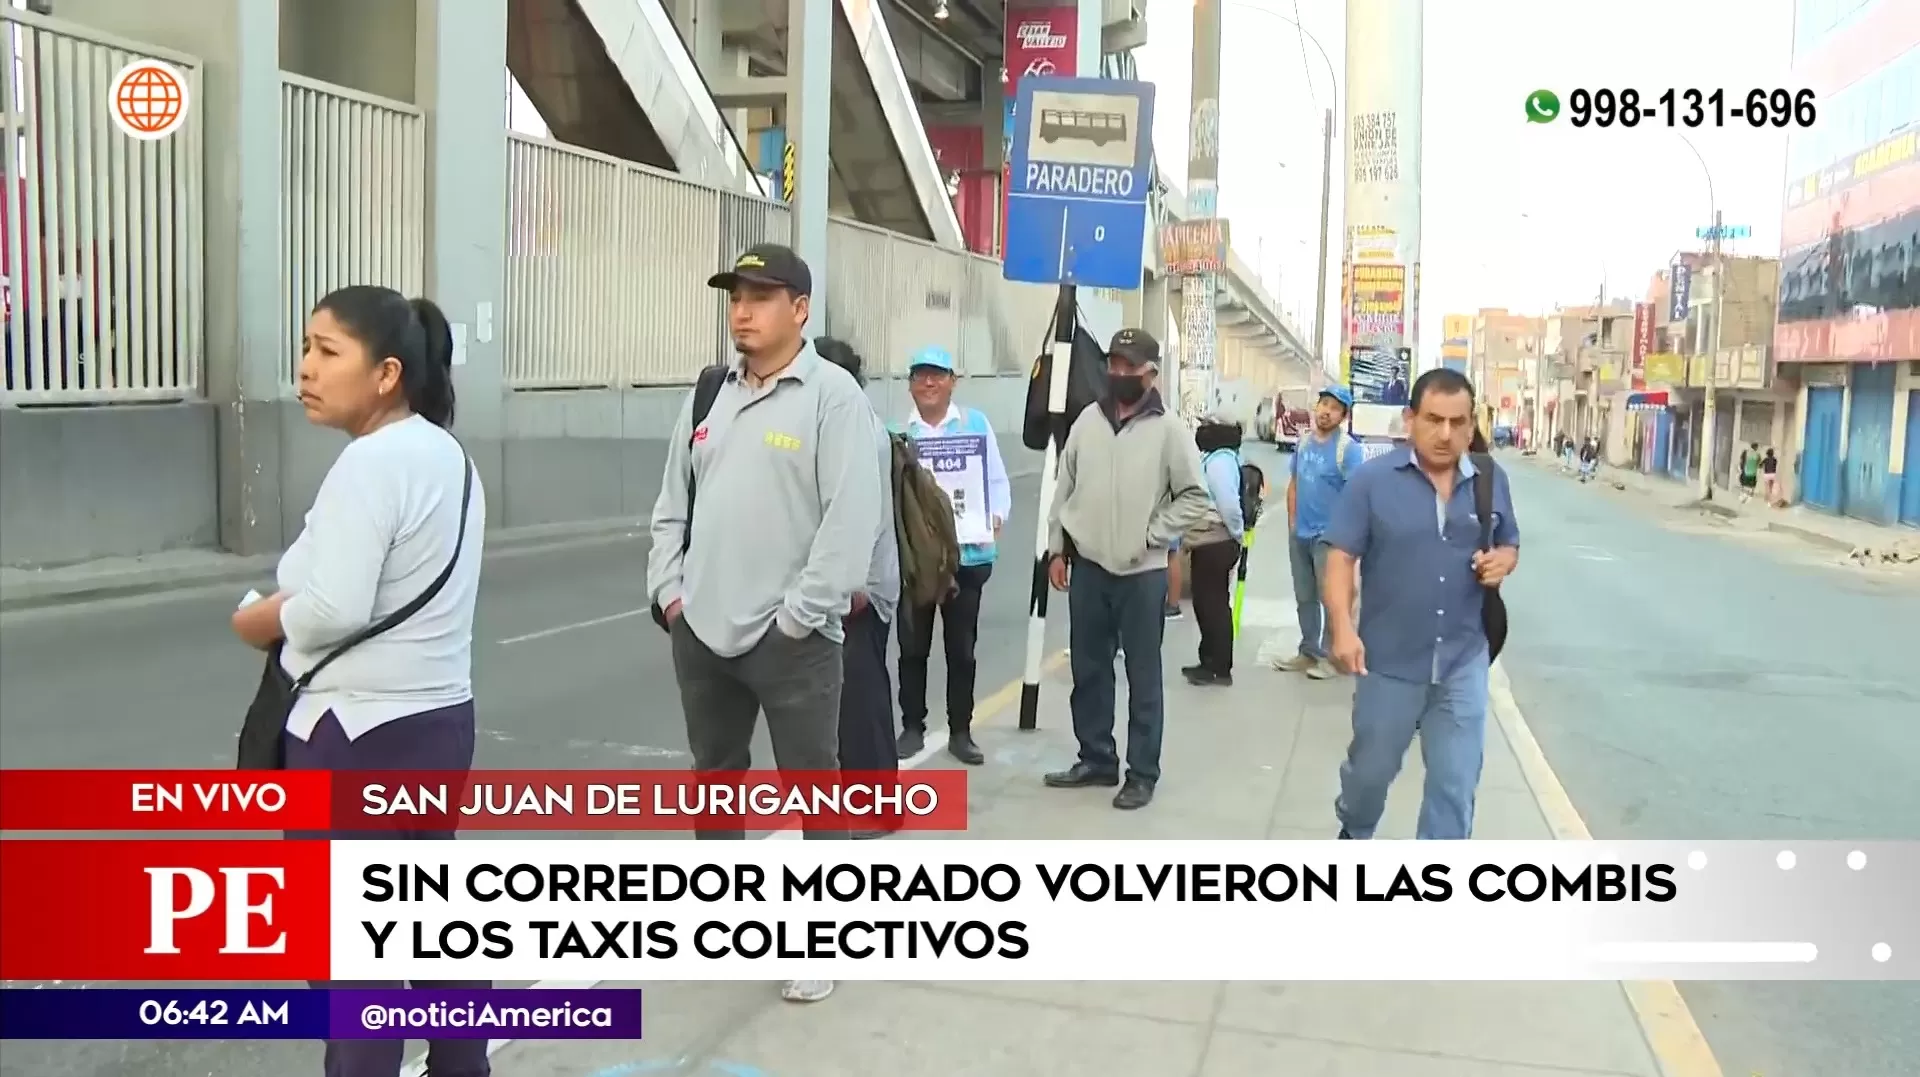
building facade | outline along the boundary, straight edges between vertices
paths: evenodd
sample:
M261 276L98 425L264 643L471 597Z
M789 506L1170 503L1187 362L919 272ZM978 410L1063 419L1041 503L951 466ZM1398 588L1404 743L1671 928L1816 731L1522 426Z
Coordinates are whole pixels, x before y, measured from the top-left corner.
M1797 367L1801 446L1793 464L1803 501L1816 508L1881 523L1920 525L1920 346L1920 160L1915 160L1920 110L1920 5L1907 0L1798 0L1794 31L1794 85L1811 88L1820 101L1819 124L1790 138L1783 211L1779 317L1773 340L1776 361Z
M1441 365L1468 374L1472 340L1474 319L1472 315L1447 314L1443 318L1443 339L1441 353Z

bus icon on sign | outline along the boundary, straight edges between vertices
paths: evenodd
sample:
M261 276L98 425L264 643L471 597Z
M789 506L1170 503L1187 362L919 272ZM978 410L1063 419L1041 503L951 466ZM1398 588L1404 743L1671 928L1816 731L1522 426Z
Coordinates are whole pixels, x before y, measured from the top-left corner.
M1089 142L1096 146L1104 146L1112 142L1124 142L1128 136L1127 118L1120 113L1064 109L1040 109L1038 119L1038 133L1041 141L1051 144L1062 139Z

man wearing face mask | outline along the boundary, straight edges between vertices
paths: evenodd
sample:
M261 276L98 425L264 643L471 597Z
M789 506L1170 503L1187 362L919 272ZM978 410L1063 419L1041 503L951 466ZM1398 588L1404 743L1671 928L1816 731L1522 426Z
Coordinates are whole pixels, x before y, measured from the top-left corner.
M1108 398L1082 411L1072 426L1058 463L1058 487L1049 518L1050 584L1068 592L1072 690L1070 702L1079 758L1070 768L1045 775L1045 784L1059 788L1122 785L1113 802L1116 809L1137 809L1150 803L1157 783L1164 718L1162 663L1169 547L1204 518L1211 504L1197 449L1182 422L1167 413L1156 386L1161 348L1148 333L1127 328L1114 335L1108 352ZM1124 785L1115 739L1115 656L1123 650L1130 694Z

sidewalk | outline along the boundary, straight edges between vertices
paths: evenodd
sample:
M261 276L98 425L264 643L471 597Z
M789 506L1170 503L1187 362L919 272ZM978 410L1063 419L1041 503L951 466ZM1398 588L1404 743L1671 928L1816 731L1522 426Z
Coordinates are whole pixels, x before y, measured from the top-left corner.
M1908 527L1884 525L1824 513L1800 504L1777 509L1756 499L1742 503L1738 492L1717 486L1711 503L1701 503L1696 479L1684 482L1665 476L1603 464L1596 481L1616 488L1646 495L1671 508L1695 508L1762 529L1793 536L1813 544L1861 559L1891 554L1902 563L1920 561L1920 531ZM1558 474L1559 462L1542 455L1522 458L1516 452L1502 455L1502 460L1518 458Z
M496 1057L497 1073L514 1077L638 1077L642 1074L748 1077L1241 1077L1257 1074L1312 1074L1321 1077L1662 1077L1663 1072L1622 985L1607 983L1331 983L845 982L830 1000L811 1006L783 1004L769 983L640 983L646 994L647 1039L639 1043L509 1043ZM1270 637L1289 652L1297 640L1284 543L1270 539L1256 546L1234 688L1201 690L1187 685L1176 670L1192 662L1197 635L1190 617L1168 626L1168 719L1162 784L1149 808L1124 813L1109 806L1112 790L1050 790L1040 776L1073 761L1064 670L1043 686L1040 731L1022 734L1004 716L977 735L990 760L972 773L970 838L1328 839L1337 831L1331 808L1348 736L1351 681L1313 682L1257 664L1256 654ZM1506 734L1492 718L1475 837L1543 840L1555 833ZM1393 790L1380 837L1411 838L1421 782L1417 749ZM1665 1077L1719 1077L1718 1068L1665 1070Z

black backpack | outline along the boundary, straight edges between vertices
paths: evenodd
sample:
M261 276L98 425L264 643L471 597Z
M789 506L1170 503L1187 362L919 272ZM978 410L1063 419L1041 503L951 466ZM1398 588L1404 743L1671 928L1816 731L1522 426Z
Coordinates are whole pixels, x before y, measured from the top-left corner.
M1250 531L1255 528L1264 506L1264 499L1267 489L1267 481L1263 470L1241 457L1239 469L1239 500L1244 529ZM1223 448L1212 451L1233 453L1238 457L1237 449Z
M1069 366L1067 397L1062 430L1069 429L1082 410L1104 398L1106 383L1106 358L1104 350L1085 329L1076 325ZM1053 361L1050 345L1035 361L1030 374L1022 431L1022 443L1032 451L1045 451L1053 431L1048 408Z
M1475 509L1480 525L1479 548L1485 552L1493 546L1495 465L1490 455L1483 453L1473 453L1470 457L1474 465L1473 489ZM1509 634L1508 610L1497 585L1483 589L1483 626L1489 645L1490 661L1499 657Z
M727 365L714 365L702 369L695 383L691 411L688 448L691 452L694 435L708 416L720 390L731 371ZM690 547L691 531L696 488L691 459L689 459L687 511L686 525L683 529L682 552L683 556ZM664 610L655 601L651 611L654 621L664 631L671 631Z

